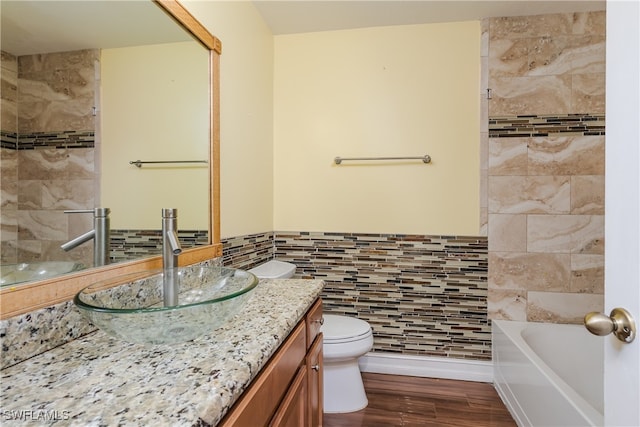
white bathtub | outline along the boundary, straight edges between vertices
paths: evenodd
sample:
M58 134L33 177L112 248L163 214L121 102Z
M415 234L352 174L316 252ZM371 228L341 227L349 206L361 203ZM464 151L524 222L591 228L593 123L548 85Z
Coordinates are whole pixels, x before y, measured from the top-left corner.
M604 425L603 408L603 358L604 344L602 339L590 334L582 325L563 325L494 320L492 324L492 344L493 350L494 384L497 391L519 426L600 426Z

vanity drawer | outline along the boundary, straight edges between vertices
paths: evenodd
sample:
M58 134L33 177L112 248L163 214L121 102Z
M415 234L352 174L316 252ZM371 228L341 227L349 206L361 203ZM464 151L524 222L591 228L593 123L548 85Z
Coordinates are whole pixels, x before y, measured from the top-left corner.
M225 427L258 427L268 425L271 419L288 389L306 354L306 329L305 322L300 322L285 342L275 354L265 368L252 383L227 415L218 425Z
M320 332L321 327L323 322L323 311L322 300L318 299L309 310L306 316L306 348L309 349L313 343L316 337Z

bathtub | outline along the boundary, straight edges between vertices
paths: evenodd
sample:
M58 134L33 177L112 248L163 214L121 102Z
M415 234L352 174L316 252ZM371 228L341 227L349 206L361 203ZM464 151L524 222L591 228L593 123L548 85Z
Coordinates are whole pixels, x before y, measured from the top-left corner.
M492 345L495 388L519 426L604 426L603 405L603 365L604 343L602 338L592 335L581 325L566 325L494 320L492 324Z

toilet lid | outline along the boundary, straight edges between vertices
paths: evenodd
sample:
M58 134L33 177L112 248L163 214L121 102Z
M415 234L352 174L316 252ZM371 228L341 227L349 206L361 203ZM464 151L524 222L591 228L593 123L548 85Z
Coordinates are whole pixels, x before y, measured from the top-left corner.
M329 341L350 339L356 339L364 335L370 334L371 328L369 324L363 320L352 317L324 314L323 316L324 322L321 328L321 332L323 333L323 341Z

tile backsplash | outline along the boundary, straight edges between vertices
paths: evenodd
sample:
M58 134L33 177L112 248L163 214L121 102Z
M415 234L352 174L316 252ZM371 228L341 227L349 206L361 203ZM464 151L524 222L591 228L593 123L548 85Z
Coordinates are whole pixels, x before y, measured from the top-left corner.
M326 283L322 296L326 312L355 316L370 322L374 334L374 350L401 354L486 360L491 358L490 326L487 317L487 242L485 237L436 236L381 234L303 232L276 232L237 237L223 241L226 266L249 268L274 257L297 265L296 277L322 279ZM254 250L258 242L262 250L258 255Z

